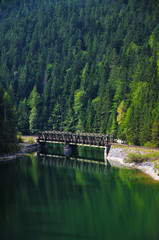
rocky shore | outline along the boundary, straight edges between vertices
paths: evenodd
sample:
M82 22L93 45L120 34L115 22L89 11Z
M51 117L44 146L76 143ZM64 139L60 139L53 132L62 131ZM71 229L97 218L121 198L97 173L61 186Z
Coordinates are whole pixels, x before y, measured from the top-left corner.
M145 149L133 147L126 146L122 146L112 145L107 158L109 160L110 164L116 162L118 167L118 165L127 167L131 168L135 168L139 169L150 176L155 180L159 181L159 168L157 167L159 163L159 158L158 156L158 160L154 160L141 162L137 163L135 162L129 163L126 161L128 154L133 153L144 155L145 153L152 152L158 152L159 155L159 150L155 150Z
M6 160L8 161L16 159L17 157L21 157L22 156L26 153L32 152L37 150L38 149L38 145L35 143L33 144L20 144L24 147L23 148L15 153L4 155L1 156L0 154L0 161L6 161Z

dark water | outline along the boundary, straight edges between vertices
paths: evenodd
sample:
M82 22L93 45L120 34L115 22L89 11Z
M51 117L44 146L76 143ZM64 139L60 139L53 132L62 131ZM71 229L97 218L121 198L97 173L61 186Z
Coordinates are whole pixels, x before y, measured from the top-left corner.
M103 150L96 150L81 148L78 154L78 160L73 157L69 158L63 156L62 147L49 147L54 157L44 156L35 157L31 155L20 160L4 164L0 164L0 240L6 239L17 240L48 240L52 239L56 240L84 240L88 239L95 240L107 240L111 239L116 240L130 239L141 240L152 240L159 239L159 184L137 171L112 167L106 167L102 162L103 154ZM83 160L85 155L89 159L96 159L101 160L101 163L97 164Z

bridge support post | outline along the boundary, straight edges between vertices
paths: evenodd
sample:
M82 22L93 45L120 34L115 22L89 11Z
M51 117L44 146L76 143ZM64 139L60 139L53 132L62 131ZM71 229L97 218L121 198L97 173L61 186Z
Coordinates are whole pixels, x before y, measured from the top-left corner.
M38 146L38 151L36 152L40 153L41 151L41 146L40 142L37 142Z
M40 151L45 152L46 148L46 142L38 142L38 151L40 152L42 152Z
M70 144L65 144L64 147L64 155L70 155L72 151Z
M107 144L105 147L104 152L104 154L105 166L106 164L109 169L111 166L107 158L111 147L111 145Z
M65 145L64 146L64 153L67 157L68 154L69 156L73 154L76 154L78 149L78 146L76 145L67 144Z
M106 160L108 156L111 146L112 145L107 144L105 147L104 154L104 159Z

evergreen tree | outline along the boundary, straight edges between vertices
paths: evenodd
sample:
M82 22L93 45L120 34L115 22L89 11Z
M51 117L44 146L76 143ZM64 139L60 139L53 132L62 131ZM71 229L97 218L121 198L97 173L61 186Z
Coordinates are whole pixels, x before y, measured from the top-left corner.
M31 109L29 117L29 127L30 131L34 133L34 131L36 132L38 130L39 126L39 114L37 109L39 104L40 104L41 101L40 96L37 91L36 87L35 85L29 97L28 101L28 105Z
M103 0L59 1L44 0L41 4L38 0L20 0L9 1L2 0L0 4L1 11L0 22L0 82L7 91L12 103L14 94L18 113L18 128L23 133L40 129L50 129L73 131L86 131L113 134L129 143L143 145L149 143L155 145L158 129L159 117L158 113L159 77L159 1L135 0L122 1L114 0L107 1ZM4 110L1 106L1 118L4 120ZM13 94L11 93L10 84L13 88ZM7 95L5 101L9 103Z
M10 152L14 152L17 148L17 138L16 140L17 131L16 124L17 126L16 115L16 109L14 104L15 103L11 101L13 97L13 95L10 96L8 93L9 92L11 95L12 91L11 87L9 87L9 90L8 92L4 90L1 84L0 85L0 154L8 153Z

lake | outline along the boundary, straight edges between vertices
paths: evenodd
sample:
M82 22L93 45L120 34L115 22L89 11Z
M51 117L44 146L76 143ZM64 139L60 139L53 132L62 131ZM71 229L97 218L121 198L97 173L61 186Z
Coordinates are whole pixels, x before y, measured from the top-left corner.
M38 156L34 153L18 160L0 164L0 240L51 240L49 239L58 240L104 240L121 240L125 239L129 240L154 240L159 238L159 183L137 170L118 168L114 166L105 165L103 155L103 149L79 147L79 151L67 156L64 155L62 145L50 144L47 148L42 150L42 155Z

